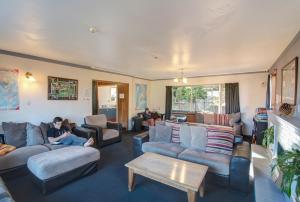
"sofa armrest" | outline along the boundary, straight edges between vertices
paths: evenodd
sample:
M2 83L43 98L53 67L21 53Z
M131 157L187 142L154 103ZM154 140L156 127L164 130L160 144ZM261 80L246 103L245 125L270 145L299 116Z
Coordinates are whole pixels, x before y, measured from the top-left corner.
M96 135L96 131L91 129L80 127L77 127L73 128L73 134L74 134L79 137L87 138L87 139L92 137L93 138L95 139Z
M234 123L233 126L233 130L235 135L242 135L243 128L243 124L244 125L242 121L241 121L237 123Z
M139 156L143 154L142 149L142 145L144 142L148 142L149 140L149 132L147 131L145 132L144 132L134 136L133 139L133 152L135 157Z
M122 130L122 124L117 122L109 122L108 120L107 124L107 128L112 129L118 130L120 133Z
M81 127L93 130L96 132L96 136L95 141L96 141L96 145L98 145L98 147L101 147L103 140L103 134L102 127L94 125L84 124L82 124Z
M4 144L5 143L4 138L4 134L0 134L0 143Z
M79 136L77 137L82 137L87 139L92 138L93 138L95 142L96 143L92 146L97 147L97 139L96 132L95 130L81 127L74 127L72 131L74 135Z
M245 192L248 192L249 188L249 174L251 158L251 148L249 143L247 142L242 142L244 143L235 145L233 153L230 164L230 186L237 189L241 190Z

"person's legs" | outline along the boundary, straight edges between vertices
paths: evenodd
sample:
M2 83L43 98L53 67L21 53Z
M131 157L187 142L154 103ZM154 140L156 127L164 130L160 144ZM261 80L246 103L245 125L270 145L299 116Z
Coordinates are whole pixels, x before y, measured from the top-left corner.
M64 138L59 141L61 144L66 145L72 145L73 141L72 137L70 136L68 136Z
M86 141L87 143L87 139L80 137L79 137L75 135L72 134L67 137L70 137L72 140L72 144L70 145L78 145L83 146Z

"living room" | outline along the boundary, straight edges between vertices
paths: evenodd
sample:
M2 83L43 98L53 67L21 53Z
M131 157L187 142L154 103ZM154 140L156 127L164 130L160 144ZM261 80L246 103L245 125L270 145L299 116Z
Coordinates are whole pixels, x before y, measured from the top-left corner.
M40 2L11 0L0 3L0 154L0 201L194 201L258 201L300 201L299 153L300 143L300 93L298 63L300 55L300 2L293 0L287 2L277 1L177 1L155 2L137 1L133 2L109 1ZM100 87L110 91L103 102Z

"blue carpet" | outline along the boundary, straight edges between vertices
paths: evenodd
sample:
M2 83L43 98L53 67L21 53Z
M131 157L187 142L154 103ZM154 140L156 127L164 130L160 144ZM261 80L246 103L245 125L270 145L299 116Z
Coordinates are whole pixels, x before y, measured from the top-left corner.
M187 196L185 192L176 189L159 183L140 176L136 176L136 185L133 192L128 192L127 185L127 168L123 165L134 158L132 152L132 135L124 133L122 142L111 145L101 149L101 160L99 169L96 173L73 182L47 195L42 195L39 189L37 189L31 181L29 175L6 181L7 186L14 198L18 202L64 202L68 201L77 202L162 202L182 202L187 201ZM218 186L208 182L205 191L205 198L198 198L198 202L253 202L253 195L252 191L247 194L224 187Z

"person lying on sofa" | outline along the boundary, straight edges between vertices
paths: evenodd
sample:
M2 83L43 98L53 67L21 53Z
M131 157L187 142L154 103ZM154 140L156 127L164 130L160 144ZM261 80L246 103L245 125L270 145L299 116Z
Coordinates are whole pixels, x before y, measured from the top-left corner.
M93 137L87 140L86 138L82 138L72 134L68 128L62 125L63 119L60 117L55 117L53 121L53 123L54 127L48 129L47 134L48 139L51 144L55 144L72 145L80 145L85 147L92 146L94 143Z

